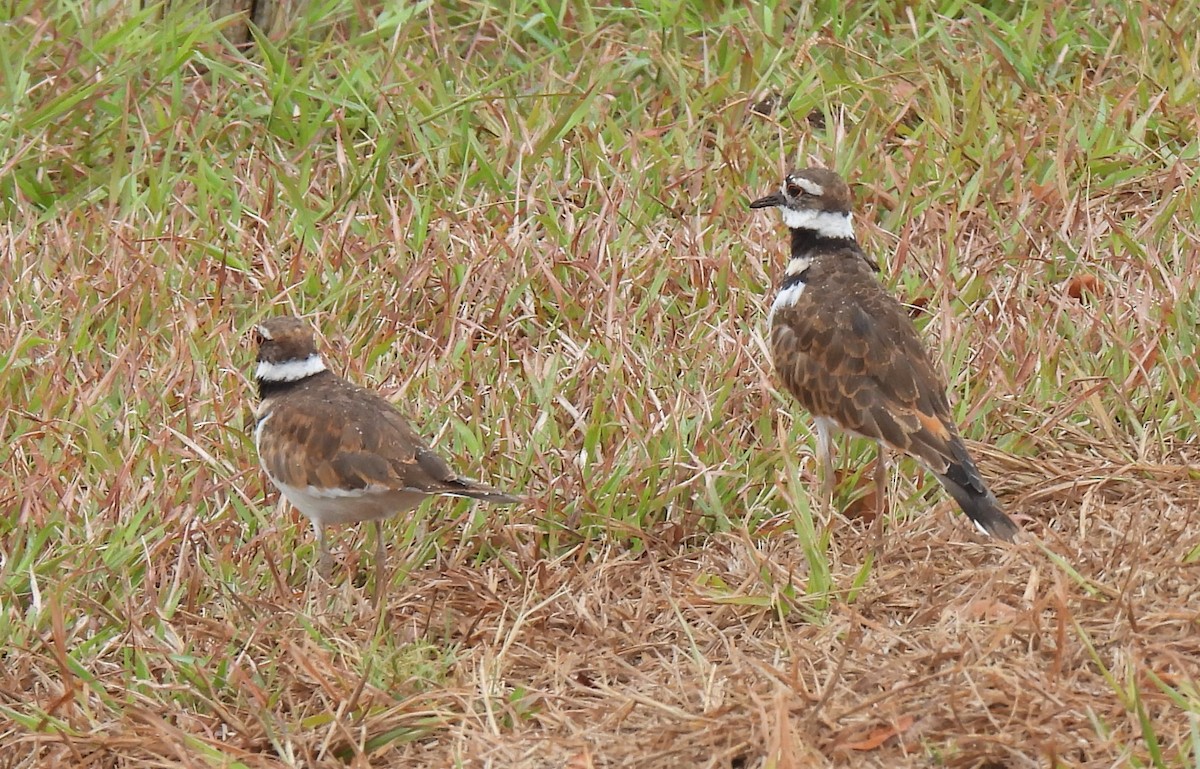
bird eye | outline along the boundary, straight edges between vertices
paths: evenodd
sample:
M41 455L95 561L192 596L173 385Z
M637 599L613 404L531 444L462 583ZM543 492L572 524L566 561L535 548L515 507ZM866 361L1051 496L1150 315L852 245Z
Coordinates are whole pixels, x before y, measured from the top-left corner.
M786 185L786 192L789 197L797 198L802 197L808 193L797 183L789 181Z

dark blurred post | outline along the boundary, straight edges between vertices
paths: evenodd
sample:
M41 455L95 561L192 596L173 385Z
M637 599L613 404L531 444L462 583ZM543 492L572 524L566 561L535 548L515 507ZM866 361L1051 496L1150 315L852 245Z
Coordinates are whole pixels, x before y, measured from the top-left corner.
M291 21L304 10L309 0L199 0L199 5L207 8L214 19L219 19L240 13L243 20L239 23L233 23L225 28L225 34L231 42L240 46L250 42L250 34L248 22L252 22L269 37L278 38L286 32ZM166 0L168 6L180 0Z

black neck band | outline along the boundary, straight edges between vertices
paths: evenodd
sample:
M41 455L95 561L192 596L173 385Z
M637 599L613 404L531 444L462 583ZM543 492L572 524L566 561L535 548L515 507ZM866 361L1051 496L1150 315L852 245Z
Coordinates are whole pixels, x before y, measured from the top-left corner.
M256 379L260 400L279 395L294 389L303 384L308 382L313 378L327 372L322 371L311 375L294 380L288 381L282 381L268 380L260 378Z
M793 228L791 232L791 258L802 258L815 251L831 251L849 248L858 251L859 247L854 237L833 237L822 235L813 230L802 228Z

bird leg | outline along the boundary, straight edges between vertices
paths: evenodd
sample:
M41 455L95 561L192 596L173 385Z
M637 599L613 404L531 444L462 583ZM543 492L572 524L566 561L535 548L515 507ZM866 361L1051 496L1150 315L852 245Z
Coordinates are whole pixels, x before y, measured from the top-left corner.
M374 524L376 539L375 568L375 593L374 598L376 606L380 605L386 587L385 580L385 549L384 545L382 520L376 520Z
M883 520L886 510L886 496L888 476L888 449L882 442L877 442L878 451L875 472L876 515L871 528L872 546L877 558L881 556L883 551Z
M814 420L817 432L817 458L821 466L822 486L824 500L828 505L831 520L836 511L834 503L835 483L834 468L832 450L832 436L831 425L827 420L818 417Z
M332 559L328 549L328 544L326 535L325 526L314 519L312 522L314 533L318 546L318 574L323 580L327 582L331 579L332 569Z

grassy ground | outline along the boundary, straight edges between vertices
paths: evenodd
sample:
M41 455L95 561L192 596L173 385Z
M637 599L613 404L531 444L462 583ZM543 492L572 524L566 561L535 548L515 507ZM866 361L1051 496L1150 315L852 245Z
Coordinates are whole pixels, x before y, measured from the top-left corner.
M316 0L286 42L264 42L245 56L221 41L220 26L179 9L161 20L131 3L9 1L0 28L0 427L0 766L822 767L1200 767L1200 377L1196 376L1200 261L1199 14L1187 4L986 4L649 2L606 8L544 0L443 4ZM745 208L794 162L832 165L854 182L860 231L948 371L957 415L1004 504L1035 537L1012 549L982 542L914 465L899 466L883 558L872 562L855 489L869 484L870 447L844 442L843 516L830 520L817 505L808 418L775 389L762 337L768 291L784 257L779 223ZM504 511L441 503L387 527L393 583L380 621L370 605L369 528L339 530L335 584L323 590L308 576L316 555L309 527L266 486L246 430L253 323L283 311L313 318L338 370L389 395L465 472L530 494L531 504Z

